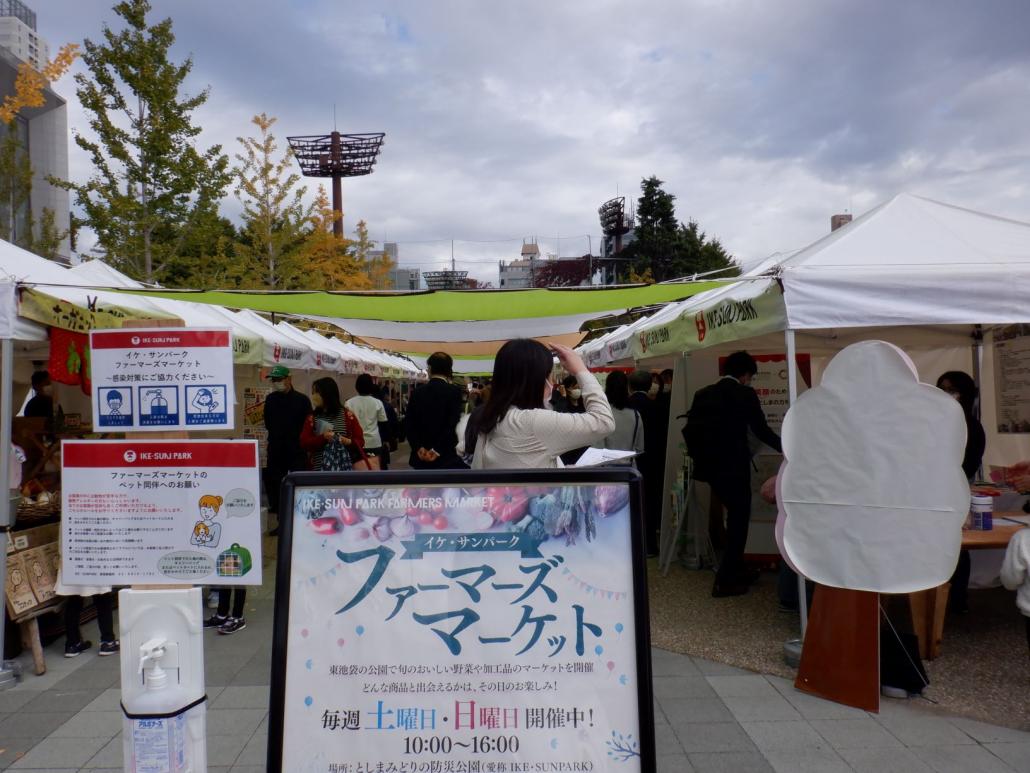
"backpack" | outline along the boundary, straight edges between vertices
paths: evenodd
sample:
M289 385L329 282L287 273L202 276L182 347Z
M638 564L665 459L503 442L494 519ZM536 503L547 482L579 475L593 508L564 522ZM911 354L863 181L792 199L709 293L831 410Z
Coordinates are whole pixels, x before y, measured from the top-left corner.
M720 390L714 384L703 388L696 393L686 417L687 421L682 431L687 450L687 455L693 460L695 467L695 478L702 480L718 463L728 425L727 407L725 399Z

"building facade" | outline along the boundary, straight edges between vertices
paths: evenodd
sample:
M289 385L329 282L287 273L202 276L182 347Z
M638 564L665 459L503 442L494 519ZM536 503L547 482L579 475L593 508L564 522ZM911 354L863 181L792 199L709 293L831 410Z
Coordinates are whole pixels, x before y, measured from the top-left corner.
M10 202L0 202L0 217L4 218L12 242L25 243L30 217L38 230L46 210L53 212L55 229L65 235L58 250L58 260L70 262L70 205L68 192L50 184L47 177L69 178L67 109L65 101L48 87L44 91L45 104L41 107L24 109L15 120L13 129L17 134L22 152L27 152L33 175L28 200L19 204L12 213ZM13 94L19 66L26 62L37 69L45 65L49 54L46 43L35 35L36 17L34 12L18 0L0 0L0 93ZM0 127L0 136L6 137L9 127Z
M499 261L499 289L527 289L535 286L535 273L541 262L541 255L537 243L526 243L522 245L519 259L506 262Z

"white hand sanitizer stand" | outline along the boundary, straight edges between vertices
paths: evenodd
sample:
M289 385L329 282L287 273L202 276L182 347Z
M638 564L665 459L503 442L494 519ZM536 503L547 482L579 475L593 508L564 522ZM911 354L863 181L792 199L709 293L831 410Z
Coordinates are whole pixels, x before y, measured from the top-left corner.
M121 667L124 767L125 773L206 773L206 699L204 674L201 588L176 588L156 590L123 590L119 592L121 635Z

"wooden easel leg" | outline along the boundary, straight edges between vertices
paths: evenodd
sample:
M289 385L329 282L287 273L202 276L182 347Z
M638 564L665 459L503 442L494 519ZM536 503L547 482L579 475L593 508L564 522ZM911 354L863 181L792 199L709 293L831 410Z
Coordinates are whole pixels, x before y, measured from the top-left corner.
M46 674L46 665L45 658L40 638L38 617L34 617L24 621L20 624L20 629L22 641L22 646L31 650L36 676Z
M800 690L826 699L874 712L878 711L880 694L879 649L879 598L877 593L833 588L819 585L816 589L803 646L801 660L795 687Z

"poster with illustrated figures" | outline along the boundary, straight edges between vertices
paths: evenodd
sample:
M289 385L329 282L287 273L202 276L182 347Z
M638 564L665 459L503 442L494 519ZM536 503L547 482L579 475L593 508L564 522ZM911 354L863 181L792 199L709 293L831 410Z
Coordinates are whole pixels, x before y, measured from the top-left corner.
M129 431L207 430L234 429L233 401L234 389L231 335L229 330L185 328L145 328L90 331L93 425L96 430Z
M69 585L188 584L223 585L261 585L261 540L257 443L251 440L88 441L65 441L62 447L62 578Z
M654 769L650 685L647 676L647 619L641 554L634 562L633 491L624 472L609 483L585 482L582 473L567 473L559 485L509 473L473 481L466 478L436 485L304 486L295 489L289 551L289 587L277 586L276 641L286 644L275 652L271 738L281 738L281 749L270 750L269 770L316 772L372 770L646 771Z

